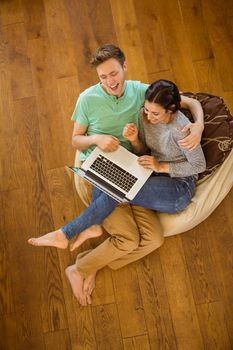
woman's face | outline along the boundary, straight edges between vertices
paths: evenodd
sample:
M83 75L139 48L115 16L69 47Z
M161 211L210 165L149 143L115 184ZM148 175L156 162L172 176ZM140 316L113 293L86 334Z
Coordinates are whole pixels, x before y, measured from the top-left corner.
M171 121L172 113L171 111L168 111L164 109L161 105L151 102L150 102L146 100L144 104L144 112L147 116L148 121L152 124L156 124L163 123L167 124L168 123Z

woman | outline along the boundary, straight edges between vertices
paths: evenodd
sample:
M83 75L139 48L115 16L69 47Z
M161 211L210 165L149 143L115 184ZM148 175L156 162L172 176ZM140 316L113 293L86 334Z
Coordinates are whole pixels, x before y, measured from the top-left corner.
M206 164L203 152L200 145L193 150L188 150L181 147L179 141L186 136L181 130L190 122L187 117L179 110L181 98L177 87L173 82L166 80L158 80L149 86L145 94L145 101L140 118L140 124L139 133L136 125L132 124L127 124L123 131L123 136L131 142L134 152L140 155L145 154L139 157L139 164L154 171L152 175L130 203L161 212L173 214L181 211L186 208L194 195L198 174L205 170ZM95 237L101 235L102 230L99 225L114 209L119 203L98 189L94 187L92 201L90 205L81 215L71 222L58 230L43 236L43 240L31 238L28 243L35 245L51 245L51 235L57 234L57 238L60 237L60 241L56 246L62 248L66 248L69 240L78 233L80 233L75 243L71 246L71 250L74 250L88 238ZM46 235L48 240L48 244L46 244Z

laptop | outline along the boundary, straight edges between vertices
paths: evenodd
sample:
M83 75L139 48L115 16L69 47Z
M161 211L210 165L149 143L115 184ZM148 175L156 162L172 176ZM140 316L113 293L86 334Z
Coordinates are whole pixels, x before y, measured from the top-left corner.
M119 202L128 202L133 199L152 173L152 170L143 168L142 166L138 164L138 157L121 146L118 146L117 150L112 152L104 152L97 146L82 164L80 168L76 167L67 167L72 171L85 179L112 197Z

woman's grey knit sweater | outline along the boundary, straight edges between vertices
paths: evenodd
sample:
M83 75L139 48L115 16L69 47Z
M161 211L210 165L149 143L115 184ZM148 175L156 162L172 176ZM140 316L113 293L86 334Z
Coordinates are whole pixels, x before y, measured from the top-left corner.
M158 162L165 163L169 163L170 175L172 177L184 177L197 174L203 172L206 168L206 161L201 146L199 145L192 151L182 148L177 142L187 136L189 134L181 131L183 127L189 123L188 119L182 112L178 111L175 118L169 124L152 124L148 122L141 116L140 121L139 137L144 146L144 153L150 151L151 155L155 157Z

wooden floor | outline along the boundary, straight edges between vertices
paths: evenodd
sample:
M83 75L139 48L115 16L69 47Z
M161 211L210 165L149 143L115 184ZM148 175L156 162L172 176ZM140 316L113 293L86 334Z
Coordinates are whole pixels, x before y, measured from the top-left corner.
M70 117L80 91L98 81L95 72L88 65L90 54L98 46L105 43L116 43L125 51L129 67L128 78L149 82L159 78L168 78L174 80L182 91L205 91L222 96L233 112L233 0L0 0L0 111L1 115L0 136L1 167L0 200L1 223L0 254L0 350L87 350L92 349L105 350L164 350L233 349L233 189L209 218L196 228L184 234L167 238L164 245L145 259L114 272L107 268L99 272L92 306L80 307L74 298L64 273L64 268L75 261L75 253L48 248L37 248L27 245L27 239L32 235L37 236L59 227L73 218L82 209L71 178L65 170L65 165L73 163L75 151L71 146L72 123ZM96 246L100 241L94 240L83 245L82 249Z

